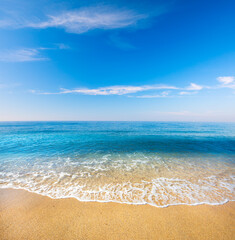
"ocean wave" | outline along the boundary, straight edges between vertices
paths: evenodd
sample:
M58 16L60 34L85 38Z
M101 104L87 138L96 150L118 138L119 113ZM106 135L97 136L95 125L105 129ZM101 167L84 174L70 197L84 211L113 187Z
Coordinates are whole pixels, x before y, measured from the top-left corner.
M44 176L40 182L35 180L39 177L35 175L33 180L32 176L26 178L16 174L14 180L9 178L8 181L1 179L0 184L0 188L14 188L23 189L56 199L65 198L75 198L80 201L84 201L109 202L113 202L129 204L146 204L158 207L164 207L172 205L179 205L181 204L194 205L206 203L207 204L222 204L226 202L235 200L234 188L235 188L234 179L235 180L234 176L227 176L219 179L215 176L210 176L193 182L188 180L176 178L159 178L149 181L131 182L113 183L95 184L87 182L82 184L73 180L75 179L65 173L61 173L58 177L57 181L51 181L50 177ZM69 181L64 181L68 177Z

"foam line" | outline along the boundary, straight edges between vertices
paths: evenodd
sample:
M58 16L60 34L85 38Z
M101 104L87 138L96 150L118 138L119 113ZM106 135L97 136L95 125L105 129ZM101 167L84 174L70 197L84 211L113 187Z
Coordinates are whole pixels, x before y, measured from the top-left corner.
M164 205L160 206L160 205L151 204L146 202L142 203L133 203L127 202L113 201L109 201L91 200L83 200L79 199L75 196L74 196L55 198L47 194L40 193L37 191L32 191L26 188L22 188L9 186L0 186L1 189L9 189L24 190L28 192L37 194L39 195L48 197L52 199L66 199L73 198L81 202L89 202L108 203L115 203L133 205L149 205L155 207L162 208L166 208L166 207L183 205L192 206L203 205L203 204L216 206L226 204L226 203L235 201L235 199L229 200L227 200L227 199L221 202L199 202L191 204L185 203L179 203Z

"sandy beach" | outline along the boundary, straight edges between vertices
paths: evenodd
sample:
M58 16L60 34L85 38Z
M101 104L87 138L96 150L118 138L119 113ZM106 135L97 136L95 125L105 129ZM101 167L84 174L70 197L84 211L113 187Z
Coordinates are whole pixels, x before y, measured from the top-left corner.
M23 239L31 239L35 240L42 239L120 239L201 239L217 239L234 239L235 235L235 202L230 202L226 204L218 206L205 205L193 206L173 206L165 208L159 208L146 205L131 205L111 203L81 202L75 199L51 199L47 197L21 190L5 189L0 189L0 239L4 240Z

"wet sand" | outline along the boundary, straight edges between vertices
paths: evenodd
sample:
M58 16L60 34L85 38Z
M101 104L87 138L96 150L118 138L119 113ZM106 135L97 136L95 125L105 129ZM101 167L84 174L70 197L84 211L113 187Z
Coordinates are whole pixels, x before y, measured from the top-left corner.
M111 203L81 202L75 199L52 199L22 190L4 189L0 189L0 240L11 240L15 239L32 240L44 239L51 240L57 239L80 240L97 240L95 239L110 240L115 239L119 240L158 239L160 240L173 239L187 240L198 239L206 240L235 239L235 202L231 202L218 206L205 205L193 206L173 206L165 208L158 208L146 205L131 205Z

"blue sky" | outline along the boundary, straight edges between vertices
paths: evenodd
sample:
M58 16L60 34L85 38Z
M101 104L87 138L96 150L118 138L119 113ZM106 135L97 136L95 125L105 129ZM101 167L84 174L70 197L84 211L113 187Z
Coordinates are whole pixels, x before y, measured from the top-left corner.
M168 0L162 1L153 0L137 1L124 0L100 1L68 1L43 0L37 1L0 0L0 121L47 120L85 120L172 121L235 121L235 1L200 1Z

